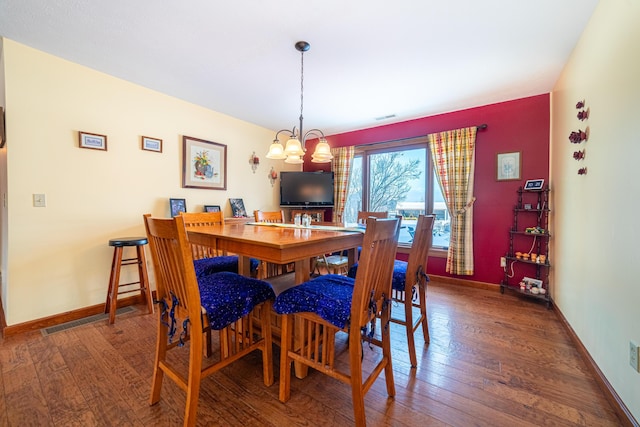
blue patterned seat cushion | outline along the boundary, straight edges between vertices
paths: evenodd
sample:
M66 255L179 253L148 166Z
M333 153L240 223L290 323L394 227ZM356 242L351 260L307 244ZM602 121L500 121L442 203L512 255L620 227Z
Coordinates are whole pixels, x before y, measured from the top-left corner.
M312 312L339 328L344 328L348 323L354 286L354 279L345 276L333 274L323 275L297 286L292 287L279 294L274 304L274 310L280 314L290 314L302 312Z
M230 272L220 272L198 278L198 282L202 306L206 311L211 327L215 330L219 330L229 325L233 322L250 313L256 305L268 300L275 298L275 294L270 284L264 281L243 276Z
M218 256L194 260L194 266L197 278L204 276L225 271L229 272L238 273L238 256ZM255 271L259 265L259 261L256 259L250 258L251 271Z
M408 262L399 260L394 260L394 266L392 284L392 289L399 291L405 291L405 279L407 267ZM355 278L358 265L356 262L349 270L348 273L348 277Z

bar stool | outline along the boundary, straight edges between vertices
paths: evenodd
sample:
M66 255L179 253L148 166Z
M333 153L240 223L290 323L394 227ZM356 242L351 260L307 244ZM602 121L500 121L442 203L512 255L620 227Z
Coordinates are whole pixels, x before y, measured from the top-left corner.
M115 320L117 301L118 295L133 292L140 292L147 305L149 313L153 313L153 303L150 290L144 251L144 245L148 244L148 239L145 237L127 237L123 238L116 238L109 240L109 246L114 247L114 251L111 269L107 299L105 305L105 313L109 313L109 324L113 324ZM120 272L122 266L135 264L138 268L138 281L120 284ZM123 259L123 247L136 247L136 257L128 258ZM139 284L139 287L131 289L119 290L120 285L124 287Z

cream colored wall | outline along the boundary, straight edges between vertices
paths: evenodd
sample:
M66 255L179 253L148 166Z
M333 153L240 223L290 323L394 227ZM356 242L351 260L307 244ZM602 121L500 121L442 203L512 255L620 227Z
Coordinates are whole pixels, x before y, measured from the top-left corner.
M165 217L169 215L168 197L185 198L188 211L200 211L204 204L220 204L230 217L229 197L242 197L248 210L277 208L278 202L278 184L272 186L267 177L271 164L279 171L285 167L283 161L267 161L264 156L273 137L274 132L150 90L92 70L5 39L4 50L8 140L7 151L8 175L8 234L1 236L7 241L6 296L6 318L8 326L105 302L112 252L107 243L110 238L144 234L142 215L146 213ZM227 145L227 191L181 188L182 135L213 141ZM108 135L108 152L78 148L78 131ZM140 135L163 139L163 153L140 150ZM46 193L47 208L32 207L33 193ZM248 161L253 150L262 160L254 175Z
M554 236L552 249L554 300L604 374L636 419L640 421L640 374L629 366L629 340L640 345L640 280L638 276L640 231L637 220L640 216L640 180L638 175L640 158L640 134L637 127L640 95L640 61L637 54L640 47L640 2L628 0L601 1L554 89L552 97L551 182L554 217L552 232ZM589 140L579 145L571 144L568 139L569 133L589 126ZM590 111L589 119L583 122L577 119L576 103L583 99ZM586 158L579 162L573 159L573 151L586 149ZM577 169L587 166L587 175L578 176Z

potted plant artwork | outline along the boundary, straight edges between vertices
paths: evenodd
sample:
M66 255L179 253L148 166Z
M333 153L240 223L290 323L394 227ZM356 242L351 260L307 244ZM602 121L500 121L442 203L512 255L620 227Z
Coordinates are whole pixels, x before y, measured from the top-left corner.
M208 151L204 150L197 152L194 158L194 178L204 179L211 178L216 175L214 171L210 161L208 157Z

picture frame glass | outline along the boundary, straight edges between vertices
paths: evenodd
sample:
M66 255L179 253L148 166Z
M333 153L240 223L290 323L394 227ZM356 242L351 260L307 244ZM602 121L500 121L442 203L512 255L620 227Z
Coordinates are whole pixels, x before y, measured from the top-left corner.
M105 135L96 134L85 132L79 132L79 147L81 148L101 150L106 151L107 149L107 136Z
M143 136L142 137L142 149L147 151L162 152L162 140L160 139Z
M497 174L496 178L498 181L509 180L517 180L521 179L521 152L512 152L510 153L501 153L497 154Z
M170 214L172 218L179 215L181 211L182 212L186 212L186 200L184 199L171 198L169 199L170 203Z
M227 156L226 145L200 139L184 136L183 139L183 187L188 188L197 188L221 190L226 190L226 176Z
M242 198L230 198L229 201L232 209L232 213L233 217L246 217L248 216L245 208L244 203Z

